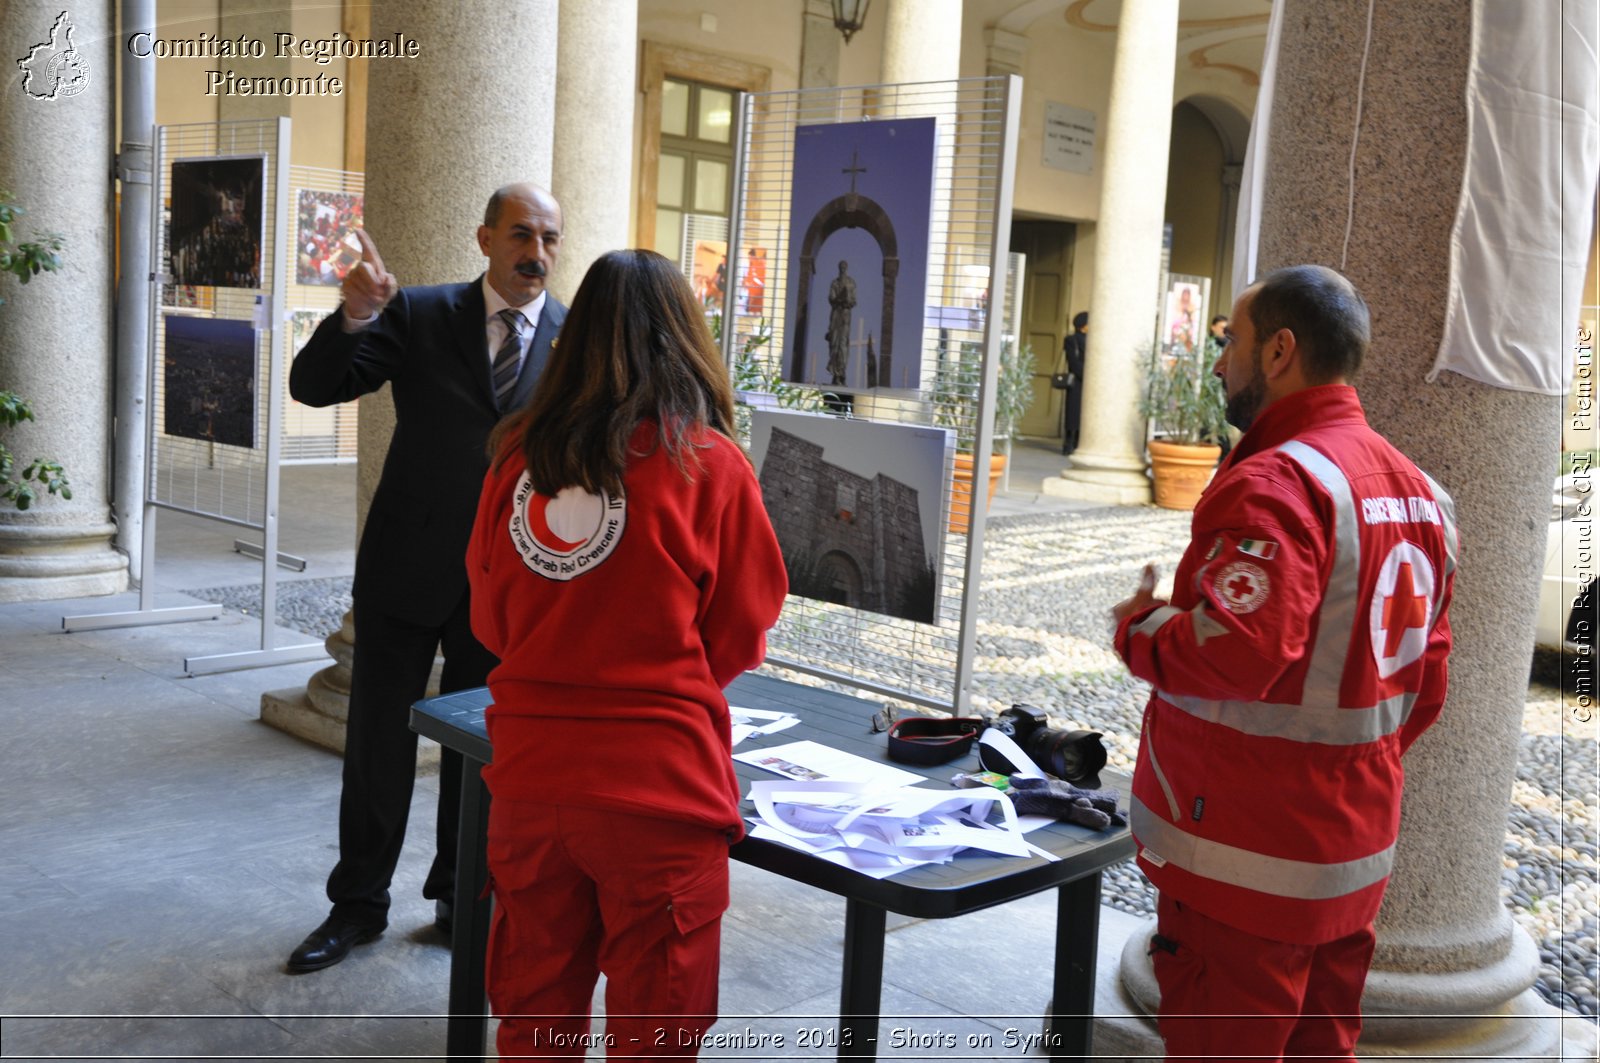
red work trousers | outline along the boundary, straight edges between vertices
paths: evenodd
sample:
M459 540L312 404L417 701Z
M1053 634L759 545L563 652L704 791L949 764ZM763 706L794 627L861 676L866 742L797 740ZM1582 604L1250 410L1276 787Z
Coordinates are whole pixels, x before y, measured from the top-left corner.
M1360 1002L1376 939L1370 927L1323 945L1295 945L1254 936L1212 919L1163 895L1158 900L1158 930L1150 952L1161 995L1158 1023L1169 1061L1214 1060L1334 1060L1350 1063L1361 1027Z
M691 824L581 807L495 799L490 808L488 862L496 905L491 927L486 978L491 1005L500 1022L497 1046L502 1058L581 1059L590 1045L604 1044L608 1059L655 1057L695 1059L697 1040L717 1017L721 916L729 904L728 841L724 832ZM590 1034L590 1006L600 972L607 976L605 1034Z

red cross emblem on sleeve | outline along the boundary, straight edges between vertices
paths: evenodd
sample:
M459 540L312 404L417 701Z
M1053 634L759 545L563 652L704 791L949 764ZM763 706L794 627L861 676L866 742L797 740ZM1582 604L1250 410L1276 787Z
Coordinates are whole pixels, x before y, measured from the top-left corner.
M1436 580L1433 565L1423 550L1413 543L1402 541L1391 550L1380 568L1373 592L1369 615L1372 649L1380 677L1386 678L1420 658L1426 647L1435 596Z
M1270 582L1266 572L1259 566L1249 562L1238 561L1225 566L1218 574L1213 585L1220 604L1232 612L1241 614L1255 611L1265 602L1270 592Z

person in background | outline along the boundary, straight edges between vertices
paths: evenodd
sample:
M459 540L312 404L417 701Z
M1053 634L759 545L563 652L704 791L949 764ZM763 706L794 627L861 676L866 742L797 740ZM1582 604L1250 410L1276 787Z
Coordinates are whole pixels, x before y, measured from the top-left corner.
M1220 354L1221 350L1228 343L1227 332L1229 321L1228 315L1218 314L1211 319L1208 332L1208 352L1214 354Z
M1169 603L1155 598L1151 567L1134 595L1114 607L1115 647L1134 675L1151 683L1132 786L1131 818L1139 865L1160 892L1151 957L1160 989L1159 1026L1169 1059L1350 1059L1361 1028L1360 1001L1374 946L1373 924L1394 862L1404 773L1400 757L1439 716L1445 699L1457 533L1450 495L1368 425L1351 381L1370 343L1369 309L1348 279L1322 266L1278 269L1239 295L1216 372L1224 381L1229 422L1245 432L1200 499Z
M331 913L292 953L286 967L295 974L339 964L353 947L378 937L388 924L389 888L402 850L416 771L417 736L409 727L409 706L424 696L436 656L442 649L441 693L481 686L495 661L471 633L465 553L486 464L484 444L498 420L528 399L566 311L544 286L562 240L562 213L554 197L534 184L505 185L490 196L476 236L488 269L470 282L401 289L367 233L356 229L362 256L343 279L343 306L324 320L293 362L288 385L295 400L317 407L346 402L391 383L396 423L356 556L353 609L357 643L353 662L339 814L339 859L326 881ZM446 750L441 756L435 856L421 892L435 903L435 924L447 935L452 927L461 755Z
M720 918L728 903L728 846L744 834L724 686L765 657L765 633L779 617L788 585L784 564L751 464L735 442L731 385L691 289L670 261L652 251L606 253L587 271L543 379L528 407L498 427L467 560L474 632L502 663L489 674L488 732L496 755L483 776L492 796L487 853L495 903L486 978L502 1056L583 1056L597 975L605 973L609 1057L665 1055L688 1059L717 1012Z
M1087 311L1081 311L1073 317L1073 331L1063 342L1063 353L1067 371L1070 375L1069 383L1063 394L1063 437L1062 454L1070 454L1078 446L1080 432L1083 380L1085 364L1089 315Z

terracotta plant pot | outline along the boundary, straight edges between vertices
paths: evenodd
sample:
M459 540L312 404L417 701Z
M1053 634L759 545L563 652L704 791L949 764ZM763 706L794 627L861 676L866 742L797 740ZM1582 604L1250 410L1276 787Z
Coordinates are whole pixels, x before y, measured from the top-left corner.
M1221 447L1210 444L1183 444L1151 439L1148 444L1154 485L1154 501L1160 507L1179 510L1192 510L1212 477L1221 454Z
M974 465L972 455L967 453L958 453L955 458L950 497L949 530L957 535L969 532L974 474ZM1002 477L1006 466L1006 455L993 453L990 458L987 494L988 503L992 503L996 488Z

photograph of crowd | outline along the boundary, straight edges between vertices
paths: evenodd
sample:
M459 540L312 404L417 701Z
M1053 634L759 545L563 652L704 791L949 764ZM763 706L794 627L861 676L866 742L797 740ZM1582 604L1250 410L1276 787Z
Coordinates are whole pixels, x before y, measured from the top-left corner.
M250 321L203 318L164 314L165 334L163 432L168 435L248 448L255 446L257 336Z
M245 288L260 288L265 156L239 156L233 157L175 161L172 166L169 241L174 284Z
M725 294L727 273L727 245L726 241L698 240L694 246L691 283L697 299L704 305L720 312Z
M296 280L299 284L331 286L339 285L348 271L360 258L360 247L352 230L362 227L364 197L360 194L302 189L298 196L297 256Z

